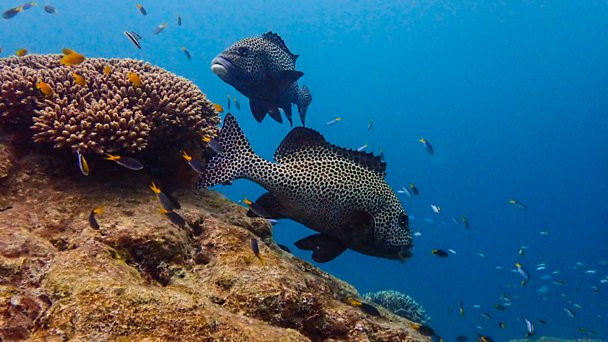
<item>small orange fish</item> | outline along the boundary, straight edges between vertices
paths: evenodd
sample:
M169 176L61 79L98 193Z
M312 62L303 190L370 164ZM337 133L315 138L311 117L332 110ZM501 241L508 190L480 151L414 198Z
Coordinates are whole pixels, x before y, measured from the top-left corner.
M213 105L215 109L216 112L219 113L223 113L224 111L223 107L220 105L216 103L213 104Z
M142 82L139 75L138 74L133 72L129 72L128 74L128 78L131 83L132 83L134 87L140 87L142 86Z
M72 72L73 79L74 77L74 82L79 85L84 87L86 84L87 83L83 76L80 75L74 72L73 74Z
M106 65L103 70L103 74L108 75L111 73L111 67L108 65Z
M20 57L22 57L28 54L28 50L24 48L20 49L18 49L15 54Z
M49 97L53 95L53 90L48 83L41 81L43 80L38 80L38 81L36 84L36 89L40 90L45 96Z
M66 54L61 58L60 63L63 65L68 66L72 66L80 64L85 60L85 56L74 51L69 49L63 49L65 54L65 52L71 52L67 54Z

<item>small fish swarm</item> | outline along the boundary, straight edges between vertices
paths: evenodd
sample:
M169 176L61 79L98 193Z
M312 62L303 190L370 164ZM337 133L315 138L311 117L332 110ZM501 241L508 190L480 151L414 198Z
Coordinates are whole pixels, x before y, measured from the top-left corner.
M383 290L385 291L372 292L364 294L363 299L367 301L375 303L384 307L394 313L411 321L422 324L427 325L430 323L431 317L427 315L422 306L409 296L400 292L392 290Z
M56 148L77 150L84 154L101 154L105 152L137 153L146 150L156 143L163 144L199 139L204 135L216 136L219 118L212 104L195 84L186 79L143 61L128 59L87 58L82 64L68 67L60 64L61 55L32 55L24 57L13 57L0 59L1 96L0 101L0 128L11 132L26 128L35 142L52 144ZM52 96L47 96L35 87L38 81L46 82L53 90ZM136 73L141 79L142 87L135 87L128 79L128 72ZM83 76L87 83L83 87L75 83L72 72ZM103 74L106 66L111 68L110 74Z

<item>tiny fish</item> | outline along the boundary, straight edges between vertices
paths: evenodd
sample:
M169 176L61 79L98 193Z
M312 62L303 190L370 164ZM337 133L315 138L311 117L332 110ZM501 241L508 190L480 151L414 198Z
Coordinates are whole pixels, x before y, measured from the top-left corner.
M453 249L448 249L449 252L453 254L457 254L457 252Z
M449 254L444 250L440 249L434 249L430 252L433 254L443 258L448 257Z
M571 309L567 308L564 308L564 311L567 313L569 317L573 318L577 317L576 316L575 312Z
M204 172L204 167L201 162L201 161L197 159L192 159L194 158L184 151L182 151L182 156L188 163L192 169L196 172L200 174Z
M459 305L459 316L463 317L465 314L464 303L462 300Z
M137 5L136 3L136 6L142 15L147 15L147 11L146 10L143 6L144 5L142 5L138 3Z
M409 197L412 198L413 196L410 190L407 188L403 186L402 187L400 190L397 190L397 193L405 194Z
M291 253L291 250L286 246L282 244L277 244L277 246L286 252Z
M549 232L547 231L540 231L539 234L545 236L549 235Z
M66 54L61 58L60 63L61 64L67 66L72 66L81 64L85 59L85 56L70 49L71 53Z
M437 336L433 329L431 327L418 323L412 322L408 322L409 326L413 329L417 331L421 334L425 336Z
M127 31L123 32L128 39L139 49L143 48L142 47L140 42L138 40L142 38L137 38L140 36L133 32L132 32Z
M333 125L338 122L342 120L342 118L341 117L337 117L331 120L326 122L326 125Z
M357 152L361 152L365 150L368 146L369 145L365 144L356 149Z
M537 321L543 325L547 324L546 323L546 321L541 319L540 319Z
M500 304L494 304L494 308L499 311L503 311L507 309L506 308L504 305Z
M511 205L521 210L523 210L527 209L527 206L517 200L513 199L511 199L507 202Z
M263 207L256 203L249 200L245 197L244 196L243 203L244 203L248 206L250 211L247 212L247 216L250 217L258 217L267 218L271 216Z
M227 107L229 111L231 108L231 96L229 95L227 95Z
M20 57L22 57L28 54L28 50L24 48L16 50L15 54Z
M562 280L554 280L552 283L555 285L564 285L566 282Z
M162 192L160 188L156 186L154 182L152 182L150 186L150 188L156 195L156 196L162 207L164 209L169 212L174 210L175 209L172 202L167 195L163 192Z
M502 322L499 322L498 325L499 328L504 329L506 328L506 323Z
M493 340L492 338L488 336L478 335L477 342L493 342Z
M165 209L161 207L160 209L160 213L164 215L173 223L178 226L182 228L185 226L186 222L183 217L182 217L178 214L172 211L168 211Z
M481 312L480 316L486 319L490 319L493 317L488 313L484 313L486 312L482 313Z
M233 97L233 99L235 106L238 109L236 110L240 110L241 109L240 104L237 98L235 97Z
M470 225L468 219L464 216L460 216L460 220L465 227L466 229L470 228Z
M128 72L127 77L128 75L128 80L131 82L134 87L140 87L142 86L142 82L140 77L137 73L133 72Z
M530 278L530 276L526 269L524 268L522 264L518 263L515 264L518 273L525 279L523 280L529 280Z
M56 14L57 12L56 8L55 7L50 5L47 5L43 8L46 13L51 14Z
M19 13L23 11L23 6L19 6L19 7L12 8L10 9L5 11L2 16L5 19L10 19L14 17Z
M421 142L424 146L426 151L429 155L433 155L434 154L434 150L432 146L426 139L422 138L417 141Z
M441 208L439 206L431 204L432 205L430 205L433 211L437 214L439 214L441 212Z
M26 3L21 6L23 9L24 10L30 9L31 8L37 6L37 2L28 2Z
M358 300L352 299L346 301L351 305L359 308L366 313L373 316L381 316L380 312L373 306L371 305Z
M90 170L88 164L88 163L85 158L81 153L81 152L77 150L76 152L78 161L78 165L80 170L83 175L87 176L90 174Z
M252 237L250 241L251 248L253 252L256 257L260 262L263 266L264 262L262 256L260 255L260 251L257 239Z
M189 60L191 59L191 55L189 51L184 47L181 47L181 49L184 53L185 54L187 59Z
M222 113L224 112L224 108L220 105L216 103L213 103L213 106L216 112L218 113Z
M108 75L110 74L112 70L110 66L109 65L105 65L107 66L104 66L103 73L104 75Z
M92 229L99 230L100 228L100 226L97 221L96 216L103 213L103 207L98 207L93 209L92 209L89 215L88 220L89 224Z
M38 82L36 84L36 89L40 90L45 96L50 97L52 96L54 91L53 90L48 83L41 81L43 80L38 80Z
M487 256L483 253L478 253L477 255L481 257L481 258L485 258Z
M372 129L373 125L373 120L370 120L367 127L368 131L370 131Z
M591 270L587 270L586 269L585 274L595 274L598 272L595 270L589 269Z
M408 185L410 186L409 187L411 191L414 195L419 195L419 191L416 186L412 183Z
M275 225L278 223L278 220L274 219L266 219L268 223L269 221L269 223L274 226Z
M177 26L181 26L182 24L182 18L179 14L177 17Z
M141 162L136 159L128 157L123 157L118 155L114 155L106 153L106 155L105 159L108 160L113 161L122 166L128 169L136 171L141 170L144 168L143 164Z
M153 32L153 34L157 35L164 31L168 25L166 24L168 23L163 23L158 26L157 26Z
M214 138L209 137L211 136L206 135L204 136L203 136L202 140L207 143L210 148L217 154L220 154L224 152L224 151L220 143Z
M522 246L518 251L518 254L521 256L525 255L525 253L527 249L527 247L526 246Z
M414 236L417 237L423 236L422 235L422 233L418 231L419 232L414 232Z
M73 74L72 72L72 77L74 78L74 82L79 85L84 87L86 85L86 81L83 76L80 75L74 72Z

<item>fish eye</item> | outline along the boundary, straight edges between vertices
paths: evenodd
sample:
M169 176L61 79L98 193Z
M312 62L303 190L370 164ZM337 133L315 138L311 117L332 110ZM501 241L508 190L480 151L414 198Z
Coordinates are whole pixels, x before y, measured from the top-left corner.
M241 46L237 48L237 54L239 54L241 56L247 56L249 52L249 48L245 46Z
M407 214L403 213L402 212L399 216L399 225L402 226L407 226L409 221L408 218Z

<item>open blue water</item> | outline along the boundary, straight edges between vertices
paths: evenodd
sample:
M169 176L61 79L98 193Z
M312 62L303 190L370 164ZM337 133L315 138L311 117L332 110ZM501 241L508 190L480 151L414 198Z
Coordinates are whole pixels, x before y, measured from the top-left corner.
M225 106L226 94L237 95L243 109L234 112L256 151L268 159L291 127L267 119L259 125L249 112L247 100L209 70L211 58L238 39L272 30L279 33L293 52L301 55L296 68L306 73L299 83L308 85L314 97L306 122L334 144L354 148L368 143L368 151L383 152L388 165L387 182L395 189L414 182L422 194L414 198L400 196L410 216L412 229L423 234L415 239L415 256L404 263L370 257L348 251L330 263L318 265L323 269L355 285L360 292L394 289L408 294L421 303L432 318L432 327L448 341L455 341L455 336L482 333L501 341L525 336L525 317L535 322L537 334L574 338L586 336L577 329L582 328L595 332L595 338L608 339L608 282L608 228L608 1L382 1L171 1L159 0L143 2L149 14L142 17L132 1L39 1L39 5L9 20L0 19L1 57L25 46L31 53L57 53L66 46L91 57L128 57L146 60L194 81L211 99ZM314 232L288 220L275 225L275 240L291 247L295 254L309 261L311 255L297 251L293 242ZM216 188L233 199L256 198L264 190L250 181L236 181L232 186ZM121 33L127 29L143 35L143 50L137 50ZM523 263L533 277L524 288L520 286L521 276L513 271L515 262ZM511 307L499 312L494 307L503 292L513 298ZM451 249L457 252L442 260L429 252L434 248ZM424 137L434 145L435 155L429 156L417 139ZM468 230L450 220L465 214L472 226ZM513 197L529 207L522 211L506 203ZM60 12L51 16L41 9L43 5L53 4ZM3 0L1 11L19 5L23 1ZM156 37L151 31L163 21L170 26ZM461 318L456 307L462 299L466 314ZM328 127L325 122L340 116L344 120ZM187 60L180 47L187 47L194 58ZM429 204L439 205L443 211L435 215ZM563 308L574 309L576 318L569 317ZM183 19L183 27L175 25L178 13ZM546 270L535 271L538 263L546 263ZM517 254L521 246L528 246L524 256ZM492 319L481 318L483 312L491 313ZM506 330L496 326L501 321L507 324ZM537 291L546 284L547 293ZM366 130L371 119L374 128Z

